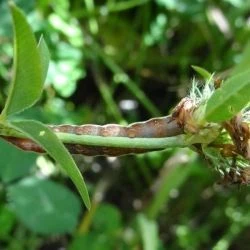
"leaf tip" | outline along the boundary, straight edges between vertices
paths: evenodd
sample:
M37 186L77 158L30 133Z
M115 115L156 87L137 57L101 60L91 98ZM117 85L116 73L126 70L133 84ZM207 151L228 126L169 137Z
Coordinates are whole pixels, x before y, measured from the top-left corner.
M14 10L19 10L19 8L18 8L13 0L9 0L8 3L8 5L12 12Z
M8 3L9 6L11 7L15 6L15 4L13 0L9 0Z
M199 74L206 80L207 80L211 79L212 75L212 74L205 69L199 66L193 65L191 65L192 69Z
M89 212L91 208L91 203L90 198L88 192L88 191L84 194L86 195L82 195L81 191L80 194L82 198L83 202Z
M88 202L85 203L85 205L88 210L89 212L91 208L91 204L89 199Z

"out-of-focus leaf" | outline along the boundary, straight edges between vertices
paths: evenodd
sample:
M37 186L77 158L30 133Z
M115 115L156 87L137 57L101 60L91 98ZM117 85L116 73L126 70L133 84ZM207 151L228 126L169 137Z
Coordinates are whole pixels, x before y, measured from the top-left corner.
M249 103L250 99L250 70L243 73L234 76L227 79L221 87L216 90L208 101L207 104L205 113L204 120L211 122L222 122L231 118Z
M90 202L88 192L83 178L72 157L62 143L53 132L41 123L34 121L26 120L20 121L12 122L12 126L16 129L25 134L25 135L33 140L44 148L50 156L54 158L62 167L66 172L73 182L78 190L85 204L88 209L90 208Z
M198 1L186 0L181 0L177 1L173 0L156 0L156 3L161 6L165 7L166 9L182 13L184 12L187 16L188 13L189 15L193 14L193 15L197 12L201 12L202 8L203 2Z
M0 239L3 240L7 240L10 235L14 225L15 225L16 218L14 213L8 208L4 206L1 206L0 209Z
M106 232L98 233L91 232L89 233L81 236L75 237L72 243L69 248L69 250L81 250L85 249L92 250L107 250L114 249L114 239L110 239L105 233ZM118 244L119 246L122 244Z
M94 230L100 232L104 232L107 234L116 232L121 226L121 215L118 209L117 210L114 206L106 204L102 204L97 210L93 219L93 224ZM105 216L102 215L106 214L105 215Z
M156 221L148 219L145 215L141 214L139 214L137 218L138 223L140 232L142 238L143 248L145 250L157 250L159 246L159 245L158 226L156 222Z
M118 241L114 240L114 238L122 227L121 216L119 210L115 207L111 205L107 204L101 204L97 209L94 215L92 223L92 228L91 233L86 234L75 238L71 245L69 249L72 250L82 250L80 249L99 250L100 248L103 250L115 249L115 245L121 247L122 243ZM121 248L124 249L126 248Z
M41 66L42 70L42 81L44 82L46 78L49 66L50 55L48 47L42 35L41 37L38 44L38 49L40 53Z
M3 141L4 140L0 140L0 177L3 182L10 182L14 180L24 176L28 174L33 167L35 167L35 163L37 156L33 153L23 152L8 143Z
M37 101L41 94L43 86L41 60L39 52L37 46L36 40L30 26L26 20L25 16L20 9L15 6L13 2L10 2L10 7L12 15L15 35L14 42L14 74L12 82L10 88L8 96L2 115L5 116L20 112L25 109L33 105Z
M83 58L82 57L82 51L78 47L74 47L71 45L61 41L57 43L57 47L56 55L53 55L58 59L55 61L51 61L48 77L49 81L60 95L67 97L71 96L74 91L75 91L76 87L77 80L80 78L85 76L86 74L84 67L81 66Z
M55 234L70 233L75 229L80 211L80 202L74 194L63 186L48 180L42 180L35 178L27 178L12 186L8 187L8 192L10 204L17 216L22 222L25 225L31 230L38 233L49 234Z
M144 41L145 45L150 46L151 46L164 39L164 33L166 29L167 21L167 16L164 14L161 13L157 15L154 21L154 22L151 23L150 31L146 34L144 36Z
M195 160L197 155L189 152L185 150L184 151L180 151L173 155L169 159L165 164L165 168L159 176L158 183L160 183L156 192L151 202L148 206L147 211L147 217L151 219L155 219L159 215L163 208L167 210L166 205L170 199L170 195L171 191L175 189L179 189L185 182L192 172L197 165L198 164ZM173 165L174 162L174 167Z

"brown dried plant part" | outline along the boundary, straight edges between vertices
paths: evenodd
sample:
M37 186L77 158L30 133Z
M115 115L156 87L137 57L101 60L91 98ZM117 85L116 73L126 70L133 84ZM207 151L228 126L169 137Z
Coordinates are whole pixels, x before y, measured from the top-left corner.
M218 148L220 151L221 156L225 158L226 157L236 157L238 155L236 146L233 144L226 144L228 143L224 144L212 143L208 146L215 148Z
M236 157L237 155L237 150L235 146L236 145L230 144L223 144L221 148L220 152L223 157Z
M214 85L215 89L216 89L220 88L223 82L223 80L224 79L220 78L217 77L214 81Z
M245 159L250 160L250 132L248 124L242 121L242 114L240 113L233 118L229 121L228 122L224 122L223 126L228 132L231 137L236 148L237 153L243 156Z
M250 183L250 167L246 167L248 168L241 169L231 168L229 172L225 174L222 180L221 180L220 184L225 185L230 185L234 184L243 185L249 185Z
M194 134L198 132L199 131L199 127L196 124L193 117L193 113L196 108L196 106L194 102L191 98L187 97L184 97L176 107L173 112L172 117L175 118L178 124L184 131L185 132Z

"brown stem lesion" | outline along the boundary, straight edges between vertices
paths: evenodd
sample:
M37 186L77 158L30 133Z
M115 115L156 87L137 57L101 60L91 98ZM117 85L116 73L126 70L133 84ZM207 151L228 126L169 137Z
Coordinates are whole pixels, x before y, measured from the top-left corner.
M234 149L237 153L245 158L245 159L250 160L250 131L249 126L247 123L243 121L241 112L235 116L229 121L223 123L223 126L229 134L234 144L235 149Z

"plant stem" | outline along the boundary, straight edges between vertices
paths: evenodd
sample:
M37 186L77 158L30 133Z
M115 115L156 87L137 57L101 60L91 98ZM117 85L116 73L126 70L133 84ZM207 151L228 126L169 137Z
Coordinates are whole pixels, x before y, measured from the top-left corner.
M65 133L56 133L58 137L63 143L76 144L86 145L93 146L118 147L127 148L132 148L155 149L163 149L169 147L186 147L187 145L185 142L185 135L180 135L171 137L157 138L138 138L116 137L105 137L101 136L81 135L77 135Z

